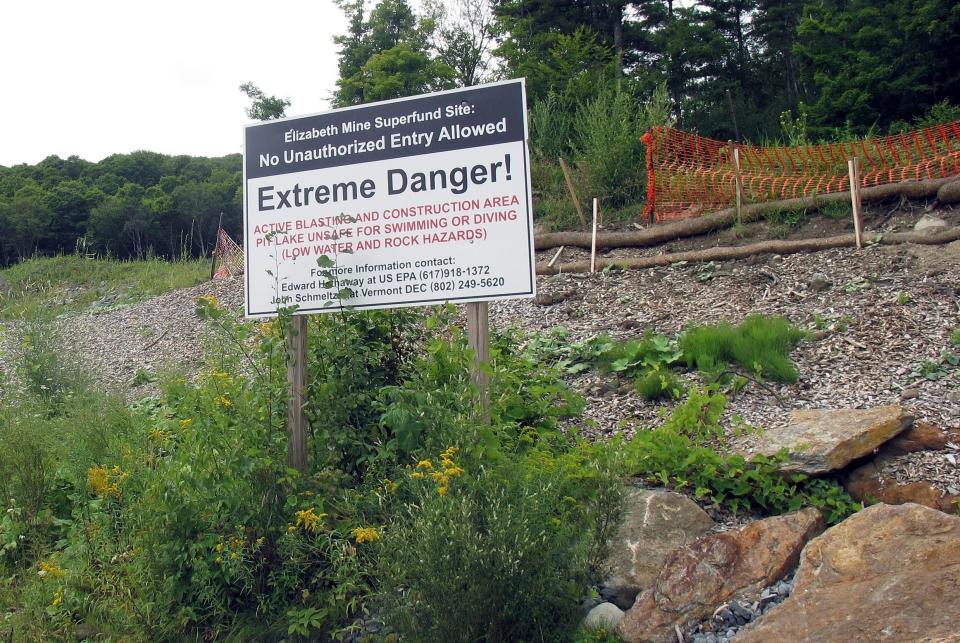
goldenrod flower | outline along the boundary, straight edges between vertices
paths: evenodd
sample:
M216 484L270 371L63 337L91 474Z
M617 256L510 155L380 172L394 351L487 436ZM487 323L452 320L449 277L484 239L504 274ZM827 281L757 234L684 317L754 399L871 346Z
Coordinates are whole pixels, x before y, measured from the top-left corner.
M117 465L110 469L105 466L93 466L88 471L88 486L92 494L105 498L112 496L118 498L122 495L118 484L129 475L123 472Z
M56 591L53 599L50 606L56 607L60 606L63 601L63 588L61 587Z
M296 526L303 527L305 531L316 532L320 531L323 527L322 521L329 514L323 513L317 514L312 507L305 510L296 512Z
M351 533L353 536L357 544L360 544L368 542L374 542L380 540L380 535L376 528L368 527L362 528L358 527L353 529Z
M215 401L217 404L225 408L232 406L232 402L225 396L221 395L216 398Z
M148 438L153 441L158 442L163 441L165 435L162 429L155 427L148 432Z
M415 468L428 470L433 468L433 465L431 461L427 459L418 462Z
M439 495L444 496L445 496L448 491L449 487L448 485L443 485L437 488Z
M415 471L410 474L411 479L420 479L424 478L424 474L423 473L419 471Z
M52 578L59 578L63 576L64 572L53 558L52 558L47 561L41 561L37 564L39 568L38 575L42 577L49 576Z
M194 420L192 418L188 418L186 419L182 419L179 421L179 425L181 429L185 429L189 428L192 424Z

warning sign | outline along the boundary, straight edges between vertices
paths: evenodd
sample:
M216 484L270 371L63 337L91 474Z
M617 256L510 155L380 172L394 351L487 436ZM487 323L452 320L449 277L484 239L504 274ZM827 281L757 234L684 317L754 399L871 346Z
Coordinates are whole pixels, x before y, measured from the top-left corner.
M296 306L298 314L353 308L379 308L526 297L536 294L524 83L521 79L251 125L245 127L244 168L244 202L247 316L274 316L279 308Z

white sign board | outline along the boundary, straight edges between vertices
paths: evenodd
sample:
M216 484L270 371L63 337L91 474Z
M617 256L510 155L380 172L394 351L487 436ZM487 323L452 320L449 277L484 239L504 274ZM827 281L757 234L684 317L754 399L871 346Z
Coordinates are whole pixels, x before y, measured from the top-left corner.
M338 310L341 306L362 309L531 297L536 293L525 95L522 79L249 125L245 129L244 164L244 236L247 316L274 316L279 308L296 307L299 314Z

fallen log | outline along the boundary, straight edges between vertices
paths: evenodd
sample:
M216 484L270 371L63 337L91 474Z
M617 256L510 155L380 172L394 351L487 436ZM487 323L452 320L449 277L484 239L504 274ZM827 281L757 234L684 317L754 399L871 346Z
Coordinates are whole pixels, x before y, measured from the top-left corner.
M597 259L597 271L609 267L613 269L638 269L665 266L680 262L702 262L735 260L761 254L791 254L843 247L854 247L857 241L853 233L823 238L794 240L773 240L740 246L711 248L645 257L606 259ZM909 243L927 245L940 245L960 240L960 227L933 228L920 232L896 233L875 236L865 235L869 242L890 245ZM581 273L590 272L590 261L580 261L550 266L546 262L537 263L537 274Z
M597 248L646 247L682 238L700 235L732 225L736 219L736 208L728 208L710 214L651 227L636 231L600 233L597 238ZM916 199L936 196L941 186L958 181L957 176L940 179L904 182L864 188L860 191L863 202L879 201L899 196ZM850 202L850 192L846 191L742 206L741 217L744 222L752 221L767 213L787 209L817 207L836 202ZM588 232L555 232L538 235L535 239L536 250L549 249L563 245L590 248L592 235Z
M955 177L952 181L947 183L940 187L937 193L937 201L941 204L951 204L960 203L960 180Z

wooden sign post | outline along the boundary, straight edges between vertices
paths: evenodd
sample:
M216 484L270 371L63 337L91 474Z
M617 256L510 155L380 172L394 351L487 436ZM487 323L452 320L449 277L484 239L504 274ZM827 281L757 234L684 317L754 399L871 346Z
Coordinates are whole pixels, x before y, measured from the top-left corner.
M287 412L288 424L288 437L287 466L303 473L307 472L306 428L305 405L307 377L307 316L298 315L291 318L286 337L287 377L289 395Z
M482 365L489 363L490 334L489 329L489 302L487 301L466 303L468 339L469 344L475 353L475 357L472 374L473 380L479 391L483 422L489 422L490 416L489 378Z
M862 249L863 245L863 235L861 189L860 167L859 158L855 157L848 161L848 165L852 206L857 249Z

